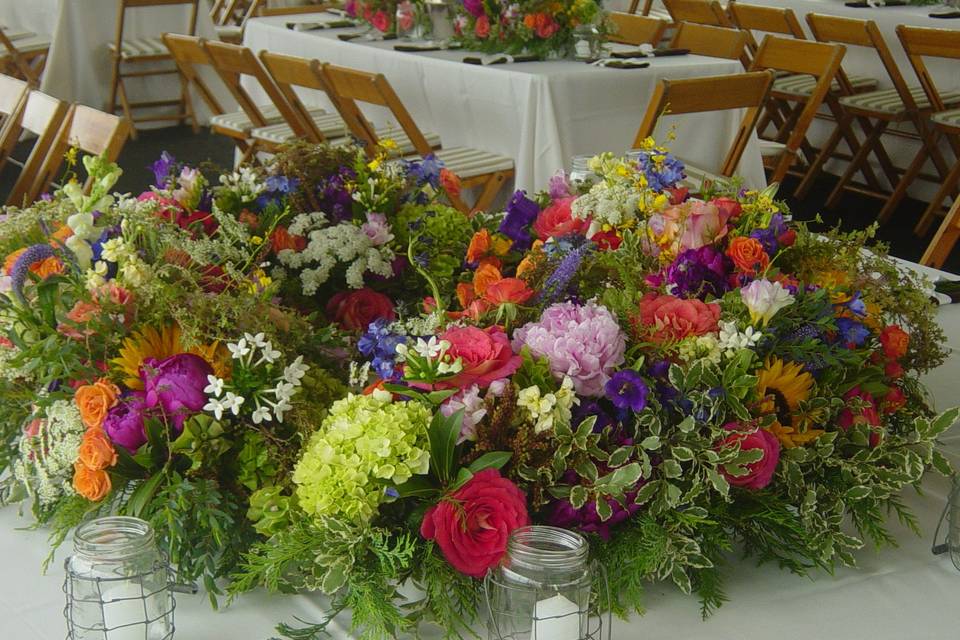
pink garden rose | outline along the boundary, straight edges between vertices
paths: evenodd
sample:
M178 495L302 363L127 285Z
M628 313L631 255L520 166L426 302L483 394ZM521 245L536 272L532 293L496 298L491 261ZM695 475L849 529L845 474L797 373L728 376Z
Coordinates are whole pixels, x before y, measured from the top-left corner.
M453 327L444 332L440 337L451 345L446 353L454 359L460 358L463 368L456 376L437 385L444 388L467 388L474 384L482 388L489 386L491 382L511 375L521 366L522 358L513 353L508 337L501 327L493 326L482 330L475 327Z
M720 314L720 306L715 303L705 303L698 299L682 299L669 295L662 295L650 292L641 299L639 313L634 320L640 332L649 333L648 340L659 343L686 338L692 336L698 336L718 331L718 321Z
M678 245L674 247L678 252L688 249L697 249L703 246L715 243L726 235L728 219L736 212L732 206L719 207L715 204L693 199L689 199L681 204L669 207L662 214L665 237L671 239Z
M539 214L533 224L533 229L539 239L545 241L550 238L556 238L574 234L583 235L590 225L588 220L573 217L571 211L571 204L577 197L569 196L555 200Z
M723 428L732 432L722 440L720 444L721 449L739 444L740 450L760 449L764 452L762 458L756 462L745 465L747 471L746 475L735 476L722 469L723 474L731 485L756 490L766 487L772 479L779 459L780 446L776 437L762 428L756 428L751 431L743 431L738 423L727 423Z
M378 31L385 32L389 29L390 23L388 15L382 10L379 10L374 13L370 22Z

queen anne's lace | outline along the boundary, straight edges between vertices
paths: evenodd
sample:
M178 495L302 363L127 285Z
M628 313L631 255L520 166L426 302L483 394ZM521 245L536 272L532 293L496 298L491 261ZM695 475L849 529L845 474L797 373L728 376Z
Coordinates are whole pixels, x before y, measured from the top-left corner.
M72 402L60 400L53 403L47 408L45 417L36 429L24 434L19 442L19 459L14 462L13 469L14 477L31 493L36 494L41 504L46 505L53 504L63 497L75 493L71 483L74 463L86 428L81 419L79 410Z
M393 272L392 262L395 257L393 250L384 245L376 246L369 236L360 228L348 222L333 226L311 231L308 236L308 243L302 252L283 250L278 253L279 260L286 267L295 269L302 268L300 276L304 295L313 295L330 277L332 271L338 263L347 264L346 284L357 290L364 286L364 275L368 273L389 277ZM297 219L291 229L299 232L306 223Z

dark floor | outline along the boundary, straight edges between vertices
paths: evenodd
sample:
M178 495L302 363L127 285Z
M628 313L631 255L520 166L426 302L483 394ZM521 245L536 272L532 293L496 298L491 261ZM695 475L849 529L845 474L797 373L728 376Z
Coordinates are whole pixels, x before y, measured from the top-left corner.
M195 136L188 126L141 131L137 140L128 142L119 160L124 172L115 190L122 192L140 193L153 181L149 166L164 149L182 161L193 165L207 160L220 167L231 167L233 160L233 145L223 137L211 135L206 129ZM826 226L832 226L841 220L845 229L864 228L874 220L882 205L879 200L847 193L833 212L824 208L824 203L836 180L832 174L823 174L805 199L799 202L790 197L796 184L795 178L788 179L781 190L798 220L813 220L819 212ZM888 223L879 230L878 239L889 244L893 255L912 261L918 260L933 235L936 224L925 239L913 235L913 227L925 208L925 203L906 198ZM4 200L16 176L11 167L7 167L0 175L0 203ZM960 249L954 251L943 269L960 274Z

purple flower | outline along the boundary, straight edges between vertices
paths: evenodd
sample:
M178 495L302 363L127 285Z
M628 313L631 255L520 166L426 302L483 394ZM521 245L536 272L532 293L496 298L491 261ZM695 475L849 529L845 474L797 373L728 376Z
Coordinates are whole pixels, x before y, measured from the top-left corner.
M586 242L565 255L548 278L545 280L538 298L539 302L549 302L561 299L566 292L570 283L580 268L584 257L591 251L594 245L590 242ZM556 245L561 243L550 243Z
M506 214L499 227L499 231L513 240L512 250L525 251L532 245L532 239L528 229L540 212L540 208L537 203L527 198L525 191L516 191L506 206Z
M596 416L596 421L593 428L594 433L599 433L606 427L613 424L614 420L603 408L599 403L594 400L582 399L579 405L575 405L572 409L572 422L574 426L578 426L585 419L592 416Z
M771 218L768 227L776 237L783 235L788 229L781 213L775 213Z
M464 9L474 17L477 18L481 16L485 13L482 0L463 0Z
M560 172L550 178L548 182L548 189L551 200L558 200L572 195L569 184L564 173Z
M146 410L143 392L134 392L120 400L115 406L110 409L104 420L103 427L113 443L121 445L132 453L147 441L144 429L144 415Z
M176 166L176 158L164 150L159 159L152 163L149 167L154 174L155 178L154 185L160 188L167 188Z
M23 293L23 288L31 265L51 257L55 255L54 250L47 244L35 244L26 249L15 261L9 274L11 278L12 289L19 300L25 304L27 303Z
M668 291L675 296L687 298L694 297L704 300L709 296L720 297L729 289L727 275L729 271L729 259L712 245L707 245L696 249L688 249L680 253L671 265L667 268L665 276L668 283Z
M636 485L637 489L626 492L624 496L625 507L611 497L606 500L612 511L611 517L605 521L601 520L596 511L595 501L589 500L585 505L579 509L574 508L568 500L559 500L553 503L547 518L549 524L564 528L576 529L588 533L595 533L605 541L610 539L612 527L627 520L640 509L641 505L634 504L637 490L645 481L641 479ZM577 481L576 473L568 471L563 477L564 482L573 483Z
M869 330L860 322L845 317L837 318L836 323L839 334L838 337L841 343L849 345L862 346L867 338L870 334Z
M630 409L635 412L641 412L647 405L648 387L639 373L633 370L626 369L617 372L608 381L604 388L606 397L619 409Z
M766 253L771 257L775 255L778 248L777 236L772 228L768 228L764 229L755 229L750 233L750 237L757 240L761 245Z
M417 186L422 186L429 184L436 189L440 184L440 174L444 164L434 154L430 154L418 161L405 161L405 167L408 174L415 178Z
M145 407L150 408L160 407L165 415L172 420L176 431L180 431L187 417L202 410L208 399L203 390L207 383L207 376L213 374L213 369L202 357L188 353L182 353L159 361L148 357L141 369L141 378L144 384L145 394Z

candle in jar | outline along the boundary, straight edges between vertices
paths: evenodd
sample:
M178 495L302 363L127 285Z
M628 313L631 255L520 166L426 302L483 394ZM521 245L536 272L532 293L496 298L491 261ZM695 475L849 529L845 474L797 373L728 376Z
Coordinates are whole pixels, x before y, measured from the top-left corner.
M537 601L534 610L534 626L532 640L581 640L581 615L579 606L559 593L549 598Z

